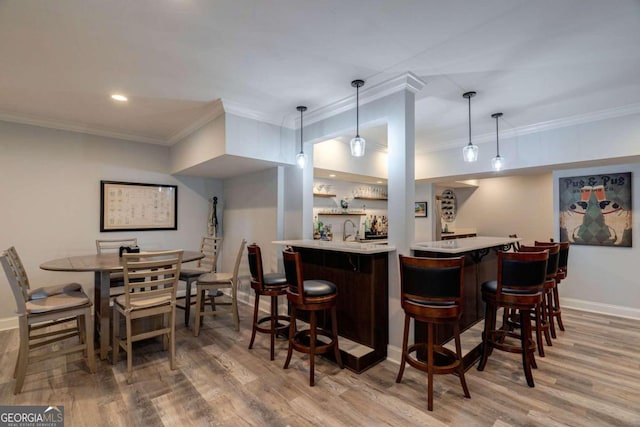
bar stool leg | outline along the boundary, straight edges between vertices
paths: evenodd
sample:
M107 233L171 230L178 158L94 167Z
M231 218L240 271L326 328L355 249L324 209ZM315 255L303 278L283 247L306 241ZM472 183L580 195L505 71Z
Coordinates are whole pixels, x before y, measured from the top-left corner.
M344 370L344 366L342 361L341 354L339 348L338 338L337 321L337 312L335 304L331 309L331 313L332 331L334 339L334 349L336 360L340 368Z
M311 311L310 316L310 351L309 355L310 369L310 386L314 386L314 370L315 364L316 342L316 334L317 320L315 311Z
M554 302L552 307L553 313L553 317L555 317L558 323L558 326L561 331L564 331L565 329L563 325L561 314L561 311L559 299L559 293L557 285L553 288L553 298Z
M464 395L467 399L471 397L467 386L464 374L464 367L462 361L462 355L461 344L459 323L457 321L454 325L454 335L456 350L456 354L459 361L458 372L461 384L463 389Z
M433 377L434 355L433 335L434 333L433 323L429 322L428 325L427 355L428 396L428 410L433 412Z
M535 358L532 345L531 317L530 310L524 309L520 309L521 335L522 354L523 366L527 383L530 387L534 387L534 382L531 369L533 364L535 362Z
M407 354L407 347L409 331L410 320L410 316L405 313L404 332L403 336L402 351L400 365L400 369L396 379L396 383L400 383L402 379L405 367Z
M287 370L292 356L293 344L297 332L296 323L296 310L293 306L290 312L290 326L289 330L288 349L287 357L283 368Z
M274 360L275 356L275 350L274 352L275 342L275 338L277 318L277 309L278 311L277 302L277 296L271 296L271 315L270 324L271 328L270 335L270 360Z
M260 296L256 291L255 295L254 308L253 318L252 333L248 349L252 349L254 342L256 334L256 329L258 320L259 304L260 300Z

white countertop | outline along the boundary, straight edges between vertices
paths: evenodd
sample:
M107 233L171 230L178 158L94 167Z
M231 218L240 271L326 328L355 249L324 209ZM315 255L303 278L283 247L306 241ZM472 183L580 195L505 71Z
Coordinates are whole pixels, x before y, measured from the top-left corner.
M489 248L502 246L511 244L523 240L520 238L498 237L486 236L478 236L468 238L414 243L411 247L412 250L418 250L454 254Z
M273 244L308 248L344 252L363 254L372 254L396 251L396 248L385 243L375 242L352 242L332 241L305 239L303 240L294 240L272 241Z

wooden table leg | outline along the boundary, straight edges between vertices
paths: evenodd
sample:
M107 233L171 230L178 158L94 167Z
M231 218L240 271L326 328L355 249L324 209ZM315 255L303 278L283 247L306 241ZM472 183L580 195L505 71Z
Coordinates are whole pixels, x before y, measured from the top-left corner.
M95 271L94 288L95 329L100 341L100 359L104 360L108 357L110 332L110 271Z

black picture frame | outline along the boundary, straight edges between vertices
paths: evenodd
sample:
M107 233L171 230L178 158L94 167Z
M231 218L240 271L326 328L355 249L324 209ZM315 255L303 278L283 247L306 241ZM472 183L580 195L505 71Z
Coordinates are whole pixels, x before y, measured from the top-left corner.
M428 202L424 201L425 202L415 202L415 217L427 217L427 214Z
M177 223L178 189L177 185L156 184L101 180L100 197L100 232L129 231L177 230Z

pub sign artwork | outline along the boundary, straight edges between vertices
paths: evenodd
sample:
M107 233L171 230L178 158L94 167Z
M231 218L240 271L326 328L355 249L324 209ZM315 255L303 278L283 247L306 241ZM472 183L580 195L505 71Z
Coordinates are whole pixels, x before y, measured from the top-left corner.
M632 203L631 172L624 173L600 174L559 178L559 206L560 240L579 245L586 245L632 247Z

